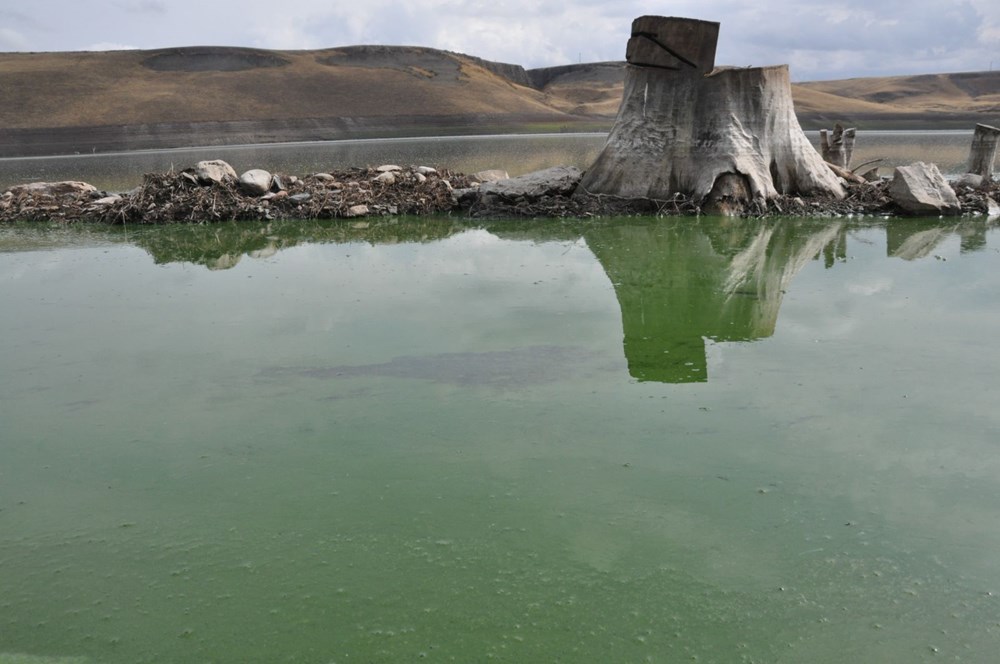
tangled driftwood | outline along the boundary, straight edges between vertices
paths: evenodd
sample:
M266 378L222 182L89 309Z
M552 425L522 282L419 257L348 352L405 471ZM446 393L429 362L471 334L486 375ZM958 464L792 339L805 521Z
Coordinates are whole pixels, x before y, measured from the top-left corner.
M391 179L378 177L383 174L373 168L352 168L300 178L281 174L274 175L275 189L262 196L248 194L235 178L227 178L205 183L188 171L145 174L141 186L125 194L111 195L91 189L72 191L14 188L0 199L0 221L90 221L114 224L200 223L227 220L317 219L356 217L371 214L430 214L450 211L455 208L454 186L466 187L472 184L466 175L428 169L426 175L413 168L399 169Z
M21 221L92 222L135 225L142 224L205 223L220 221L264 221L284 219L327 219L372 216L452 214L482 219L550 217L556 218L639 215L671 216L703 213L697 200L679 193L666 198L632 197L588 192L581 184L572 190L531 195L481 194L474 176L444 170L401 168L388 177L376 168L351 168L301 177L275 174L272 189L263 195L250 194L233 177L205 183L188 171L145 174L142 185L124 194L110 195L84 183L68 182L14 187L0 195L0 223ZM742 216L809 216L890 215L902 212L890 196L888 180L844 182L844 195L780 196L759 207L749 205ZM1000 197L1000 182L980 180L976 185L955 182L954 189L965 214L992 214Z

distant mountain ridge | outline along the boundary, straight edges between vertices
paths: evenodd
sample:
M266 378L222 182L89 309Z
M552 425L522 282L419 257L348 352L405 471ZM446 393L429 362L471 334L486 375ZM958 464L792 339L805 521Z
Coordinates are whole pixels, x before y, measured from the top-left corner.
M364 45L313 50L285 51L237 47L198 46L138 51L33 53L0 53L0 156L13 156L258 142L520 131L580 131L609 129L621 100L625 62L583 63L537 69L424 47ZM829 126L838 121L863 127L955 126L969 129L976 122L1000 122L1000 72L815 82L793 86L797 112L804 127Z

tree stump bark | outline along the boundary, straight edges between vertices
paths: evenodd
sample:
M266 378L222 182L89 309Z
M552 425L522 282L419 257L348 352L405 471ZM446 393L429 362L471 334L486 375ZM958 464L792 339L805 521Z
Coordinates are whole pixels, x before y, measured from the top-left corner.
M787 66L716 69L714 63L719 24L691 19L646 16L635 19L627 50L627 66L623 102L604 149L585 174L578 192L663 200L680 194L709 209L718 195L724 197L723 213L738 213L751 205L766 207L766 201L782 194L823 194L842 198L844 188L805 136L794 113Z
M967 172L982 176L986 180L990 180L992 176L994 163L1000 138L1000 128L982 124L977 124L975 130L970 150Z

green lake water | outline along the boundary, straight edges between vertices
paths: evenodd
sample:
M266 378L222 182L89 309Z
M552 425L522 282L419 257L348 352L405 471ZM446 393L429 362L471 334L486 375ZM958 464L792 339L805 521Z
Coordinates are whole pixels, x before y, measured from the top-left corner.
M131 229L0 227L0 664L182 662L874 662L996 662L1000 636L1000 233L982 220L733 220L701 219L505 222L479 228L448 219Z

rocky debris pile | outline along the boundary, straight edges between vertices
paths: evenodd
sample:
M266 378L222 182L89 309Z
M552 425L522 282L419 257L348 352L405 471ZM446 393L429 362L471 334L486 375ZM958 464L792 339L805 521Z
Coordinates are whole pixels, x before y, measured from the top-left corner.
M685 197L679 194L668 200L659 200L639 197L633 198L602 194L591 194L578 188L583 173L575 168L555 167L513 178L489 182L458 192L458 203L469 217L492 219L501 218L566 217L585 218L600 216L623 216L636 215L669 216L699 213L698 207Z
M910 165L896 168L892 178L871 181L849 179L844 181L846 196L842 199L804 199L797 197L783 197L771 202L769 209L762 215L829 216L951 216L961 214L993 218L1000 215L1000 181L984 179L978 176L964 175L949 183L935 165L918 162Z
M468 188L473 181L467 176L425 166L405 167L386 165L375 168L352 168L300 177L254 169L238 176L228 163L216 160L202 162L180 172L146 174L140 187L122 194L108 194L84 183L38 183L14 187L0 196L0 221L92 221L113 224L153 224L234 220L317 219L403 214L416 215L449 212L456 208L455 187Z
M474 218L592 217L597 216L651 215L669 216L704 213L698 202L678 194L668 199L632 198L588 193L579 186L583 174L576 168L556 167L513 178L498 170L466 175L424 166L401 167L393 164L316 173L301 177L253 168L239 176L226 161L203 161L183 171L145 175L141 186L122 194L109 194L83 182L36 183L16 186L0 195L0 222L25 221L91 221L112 224L200 223L233 220L319 219L454 213ZM755 203L743 216L841 216L920 214L933 216L960 213L996 216L1000 211L1000 183L991 179L963 177L949 185L933 165L917 164L897 169L893 180L844 180L845 196L785 197Z

